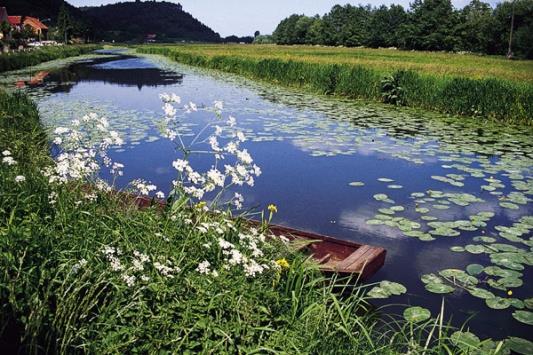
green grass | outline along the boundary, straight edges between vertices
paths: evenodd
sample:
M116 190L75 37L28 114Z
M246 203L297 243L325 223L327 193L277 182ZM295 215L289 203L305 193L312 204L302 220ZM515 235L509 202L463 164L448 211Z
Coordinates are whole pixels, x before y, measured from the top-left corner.
M24 68L30 66L36 65L43 62L86 54L101 48L101 46L95 45L75 45L71 46L64 46L44 47L33 50L29 52L21 52L5 54L0 54L0 72L4 72Z
M280 46L264 45L248 46L226 45L169 45L165 46L141 46L136 49L142 53L161 54L183 63L221 70L288 86L299 87L323 94L332 94L357 99L383 100L383 80L392 76L399 79L395 83L402 88L403 94L402 104L453 114L475 116L483 120L490 119L531 124L533 115L533 61L510 61L497 57L376 49L355 49L300 46Z
M381 316L364 298L365 287L342 287L348 280L327 279L303 256L275 240L268 241L264 247L267 259L287 258L291 267L280 271L271 270L256 278L247 277L237 268L226 270L220 266L220 249L203 247L207 243L216 244L219 236L239 246L239 234L251 232L239 221L234 222L235 229L225 228L222 235L211 228L205 233L198 230L199 223L227 223L227 215L207 214L198 209L180 208L159 210L155 208L140 210L108 193L97 192L97 199L87 199L88 189L81 181L58 186L50 184L40 171L51 163L46 136L40 124L37 109L29 99L21 95L11 96L0 92L0 151L10 150L18 165L0 165L0 347L8 352L43 353L304 353L389 354L408 353L451 354L468 353L466 345L450 339L451 330L441 316L416 324L410 324L394 316ZM107 246L123 251L118 257L128 272L148 277L128 287L121 271L113 271L102 251ZM154 261L170 261L181 269L170 278L163 275L155 268ZM219 277L202 275L195 270L199 262L208 259L219 272ZM142 270L131 271L136 250L150 257ZM496 342L475 342L475 347L494 348ZM18 174L27 177L25 182L14 182Z

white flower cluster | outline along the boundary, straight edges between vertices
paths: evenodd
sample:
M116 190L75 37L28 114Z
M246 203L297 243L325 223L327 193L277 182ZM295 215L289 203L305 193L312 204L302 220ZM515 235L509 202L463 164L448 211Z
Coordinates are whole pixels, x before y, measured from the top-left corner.
M150 267L156 270L163 277L171 279L182 270L179 267L174 265L172 261L159 258L157 260L139 251L134 251L130 257L124 256L120 249L108 246L105 246L101 251L105 258L109 262L112 272L120 272L120 278L125 282L128 287L134 286L138 281L145 282L150 281L150 277L144 273Z
M229 270L233 268L241 269L247 277L255 277L261 274L265 271L271 268L271 261L265 259L264 254L261 248L265 243L266 237L255 228L251 228L248 233L238 233L238 240L233 243L223 237L230 234L230 230L236 233L236 228L232 219L224 219L223 223L217 222L204 222L196 227L201 233L206 234L214 238L213 242L203 243L204 248L210 249L214 246L217 246L222 255L222 269ZM202 274L210 274L214 276L218 275L215 270L211 270L212 264L206 260L199 264L196 270Z
M240 144L246 141L244 133L236 128L236 119L230 115L223 126L222 113L224 106L222 101L214 101L214 109L217 119L216 124L207 124L187 146L179 130L180 124L176 118L177 110L173 104L182 102L180 98L174 94L162 94L160 96L164 104L163 108L165 115L162 130L164 136L176 142L183 156L173 162L173 166L179 174L179 178L173 182L174 187L195 199L201 200L205 194L220 189L211 205L216 205L220 196L232 185L241 186L245 185L254 186L254 178L261 174L261 169L255 164L247 149L240 149ZM194 170L188 160L190 155L195 153L210 154L214 156L215 162L207 172L203 173ZM237 193L230 201L237 209L242 208L243 196ZM184 106L185 113L197 112L197 106L191 103ZM202 136L209 127L214 127L214 132L206 138ZM194 150L197 145L206 146L201 150ZM226 162L221 169L222 161Z
M2 163L3 163L9 166L16 165L17 163L12 156L10 151L8 150L4 150L2 153Z
M109 123L105 117L98 117L98 115L91 113L78 120L73 120L70 128L64 127L57 127L54 132L56 136L53 142L61 148L61 153L55 158L56 162L55 166L45 169L44 173L49 179L50 183L63 183L69 180L90 179L94 180L102 165L110 169L111 174L115 176L121 176L123 165L112 161L107 152L111 146L119 146L123 144L123 140L119 136L117 132L109 129Z
M138 180L134 180L129 184L141 195L148 196L149 194L157 189L157 186L150 183L141 179L136 179Z

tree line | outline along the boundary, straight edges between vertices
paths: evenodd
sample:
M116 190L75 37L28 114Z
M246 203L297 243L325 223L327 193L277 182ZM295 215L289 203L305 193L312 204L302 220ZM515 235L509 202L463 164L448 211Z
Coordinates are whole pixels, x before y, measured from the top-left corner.
M295 14L281 21L272 35L276 44L304 44L355 47L362 46L375 48L382 47L393 47L405 49L440 51L463 51L488 54L508 54L510 37L512 55L532 59L533 55L533 0L515 0L498 4L495 8L479 0L473 0L462 9L455 9L450 0L415 0L408 9L398 5L374 7L370 5L335 5L330 12L322 16L317 15L313 17ZM513 29L511 37L511 22Z

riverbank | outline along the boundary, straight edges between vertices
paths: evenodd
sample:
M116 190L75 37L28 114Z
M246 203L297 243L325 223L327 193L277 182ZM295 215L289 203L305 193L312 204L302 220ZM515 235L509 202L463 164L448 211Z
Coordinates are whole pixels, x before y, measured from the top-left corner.
M533 114L533 80L528 72L530 68L529 62L507 62L512 68L506 67L500 60L480 57L478 69L474 59L452 54L425 53L419 52L404 55L402 51L391 51L387 57L382 50L368 50L348 49L301 47L196 45L170 46L140 46L135 49L141 53L164 55L174 60L187 64L225 71L286 86L297 87L321 94L336 95L349 98L381 101L392 104L423 108L456 115L475 116L482 121L494 120L531 125ZM461 59L457 65L450 56ZM491 60L494 67L490 70Z
M339 293L303 256L279 242L270 241L263 243L256 232L246 229L225 214L215 215L180 207L160 211L155 208L141 211L113 198L105 191L82 189L83 181L60 184L51 183L41 172L52 164L47 138L40 123L35 105L22 95L10 96L0 93L0 150L3 154L0 169L1 194L0 205L0 297L2 303L0 343L3 349L26 352L38 349L51 352L82 351L92 353L173 351L212 352L367 353L391 354L413 352L441 353L447 350L459 355L480 347L493 354L498 344L489 340L481 342L471 333L457 332L447 327L442 317L429 318L425 310L413 309L405 315L408 320L388 315L377 316L380 312L372 311L363 287ZM221 238L242 251L246 250L245 240L256 237L263 254L262 260L277 261L268 271L252 277L240 268L223 268L224 255L218 246ZM401 292L401 287L383 283L380 291ZM515 347L524 341L513 339L505 344ZM206 260L210 260L210 267L198 268ZM347 280L336 280L338 285Z
M53 60L82 55L90 53L103 47L99 45L73 45L71 46L59 46L38 48L28 52L21 52L5 54L0 54L0 73L3 72L20 69Z

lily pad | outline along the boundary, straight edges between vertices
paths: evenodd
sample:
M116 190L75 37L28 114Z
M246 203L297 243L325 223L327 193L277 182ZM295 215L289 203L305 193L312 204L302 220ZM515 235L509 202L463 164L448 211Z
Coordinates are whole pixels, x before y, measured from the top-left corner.
M426 290L433 293L440 294L444 294L453 292L455 289L454 287L441 283L429 283L425 285Z
M424 321L430 318L431 316L431 312L427 309L422 307L416 306L405 309L403 313L404 319L411 323L416 323Z
M482 272L484 268L482 265L478 264L471 264L466 267L466 269L467 273L471 275L477 275L481 273Z
M511 304L510 300L505 298L497 297L493 297L495 298L489 298L485 300L487 306L490 308L499 310L508 308Z
M360 187L365 186L365 183L363 182L356 181L354 182L349 183L349 186L356 187Z
M519 354L525 355L529 355L533 354L533 342L530 341L522 338L516 337L510 337L505 341L505 345L511 349L513 351Z
M470 332L456 331L450 337L453 343L457 346L464 351L472 350L477 349L480 342L480 340L477 336Z
M495 296L493 293L487 290L479 288L473 287L474 288L469 288L468 291L471 295L478 298L487 299L494 298Z
M533 325L533 312L521 310L520 310L513 312L513 317L520 322L530 325Z

